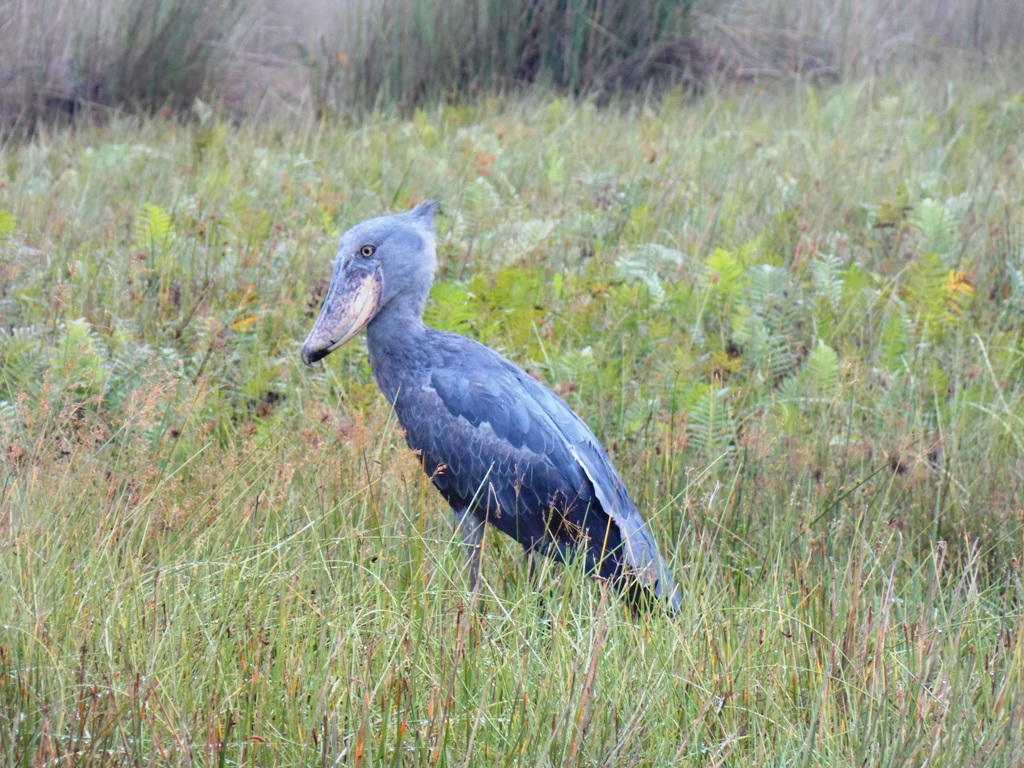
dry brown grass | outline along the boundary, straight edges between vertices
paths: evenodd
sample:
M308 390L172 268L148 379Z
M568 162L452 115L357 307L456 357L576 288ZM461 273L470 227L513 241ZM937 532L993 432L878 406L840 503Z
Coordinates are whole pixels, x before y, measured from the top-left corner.
M426 98L477 93L445 80L438 61L487 30L459 31L458 18L443 23L432 0L406 0L394 7L402 21L376 20L361 3L319 1L296 7L278 0L11 0L0 9L0 125L32 129L38 119L67 119L85 111L97 118L116 108L188 111L199 99L232 116L331 114L345 111L355 97L373 105L378 97L408 104ZM711 6L699 15L699 45L685 51L681 77L702 79L714 68L743 80L811 73L839 76L903 65L919 66L954 56L979 61L1014 53L1024 34L1024 17L1016 0L867 0L733 0ZM678 49L662 63L655 52L639 60L636 53L594 81L597 90L635 90L634 75L655 69L652 81L673 81L658 74L663 69L679 72ZM390 93L405 83L410 66L413 72L432 72L429 90L417 79L410 93ZM396 57L383 30L402 28L402 40L421 40L414 46L403 42L401 56ZM496 74L490 87L506 88L520 76Z
M843 76L899 66L927 64L951 57L965 57L976 62L1017 52L1024 35L1024 17L1018 0L802 0L733 0L714 7L702 16L703 30L715 42L730 70L745 78L789 76L794 73L820 73Z
M282 3L260 0L251 3L229 0L17 0L5 4L0 21L0 119L5 125L32 129L37 120L69 118L85 110L97 118L112 109L141 109L150 113L165 107L178 111L190 109L197 100L217 101L234 115L269 110L279 113L296 104L305 75L297 50L314 18L290 15Z

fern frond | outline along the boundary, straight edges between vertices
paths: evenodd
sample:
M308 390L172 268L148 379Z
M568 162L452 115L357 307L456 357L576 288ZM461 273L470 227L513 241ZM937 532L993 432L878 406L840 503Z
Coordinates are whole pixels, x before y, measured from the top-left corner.
M664 302L666 293L663 281L671 274L677 273L685 258L684 254L677 250L653 243L646 243L623 251L616 261L615 276L626 280L642 282L647 288L654 303L659 306Z
M623 255L618 258L615 265L614 277L631 282L639 282L645 285L650 295L652 302L659 307L665 300L665 290L657 273L648 263L641 259L633 258Z
M924 199L913 211L910 218L912 225L923 241L923 249L927 252L931 252L939 254L948 254L954 249L956 240L956 223L944 204L931 199Z
M881 353L881 363L886 370L893 371L901 366L903 357L911 346L911 338L915 325L908 312L902 300L897 296L892 296L882 311L883 317L877 348Z
M34 395L38 393L42 378L41 373L45 368L47 356L45 347L36 328L32 327L13 328L9 333L0 333L0 396L13 400L18 394L26 392Z
M54 380L62 383L65 390L79 397L86 397L101 392L110 374L107 363L103 339L91 324L82 317L68 322L54 348L54 353L50 360L50 369Z
M462 284L454 282L435 282L431 290L431 300L427 306L425 318L429 324L444 330L464 332L473 326L480 311L476 297Z
M0 400L0 426L5 432L14 429L19 422L17 408L12 402L4 400Z
M735 449L734 443L737 427L736 421L728 398L729 388L709 386L689 409L690 442L710 461L724 454L731 454Z
M583 348L569 348L556 357L550 357L538 363L538 368L545 373L550 383L563 382L584 382L592 380L597 372L597 366L592 348L588 346Z
M747 272L748 281L747 286L747 292L748 304L754 312L766 313L776 309L784 311L789 299L791 280L789 272L784 268L764 264L750 268Z
M718 248L705 261L705 270L701 281L704 286L723 299L736 298L742 289L742 279L744 272L744 266L733 252Z
M810 396L830 401L839 391L840 362L837 353L823 341L819 339L809 354L801 370L801 374L805 380L805 389Z
M825 301L833 313L838 313L841 303L843 290L842 263L838 256L831 254L819 254L818 258L811 262L810 269L813 285L817 296Z
M967 290L973 291L965 277L960 279L946 268L939 253L928 253L912 264L908 270L909 278L903 296L918 329L927 337L934 337L943 332L948 324L956 318L956 312L951 310L950 301L958 307L970 299Z
M136 221L135 228L135 246L140 249L156 252L164 249L172 236L172 221L170 213L157 204L145 203Z
M471 236L479 230L488 226L502 208L502 201L492 182L481 176L470 183L464 188L459 204L459 213L466 229Z
M507 262L517 260L530 253L550 237L555 228L555 221L548 219L532 219L513 225L507 228L508 236L508 247L503 251Z

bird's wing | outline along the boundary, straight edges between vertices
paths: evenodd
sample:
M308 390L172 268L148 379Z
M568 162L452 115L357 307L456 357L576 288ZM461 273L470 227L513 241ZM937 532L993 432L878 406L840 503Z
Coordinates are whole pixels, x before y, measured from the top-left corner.
M540 382L517 368L522 385L560 433L572 455L593 485L596 496L602 507L618 526L623 537L626 561L643 580L653 585L658 596L668 598L674 610L679 608L680 597L669 569L661 557L649 528L629 496L627 489L603 447L588 427L565 402Z
M543 419L543 414L524 394L516 381L502 368L486 370L462 363L435 367L422 381L400 392L394 405L410 446L421 454L425 470L442 493L456 507L475 506L485 511L492 523L527 546L538 545L545 537L545 522L538 514L569 498L589 502L592 494L588 478Z
M468 500L483 492L492 493L503 510L532 510L534 520L520 519L520 526L539 525L536 531L520 530L520 534L543 535L543 526L536 513L558 502L558 495L593 502L615 523L623 540L623 559L634 574L676 605L678 600L673 580L642 517L633 504L622 481L596 437L567 404L541 383L494 351L462 337L449 337L457 346L441 365L435 366L416 392L401 393L395 406L411 447L422 452L426 470L434 475L434 482L447 497ZM521 535L505 530L523 542Z

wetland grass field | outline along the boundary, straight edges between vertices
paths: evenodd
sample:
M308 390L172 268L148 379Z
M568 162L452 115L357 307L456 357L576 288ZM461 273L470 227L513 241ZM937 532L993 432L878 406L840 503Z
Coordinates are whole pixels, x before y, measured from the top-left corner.
M209 113L196 120L119 116L0 145L0 763L7 766L335 766L1018 766L1024 763L1024 450L1024 91L1014 70L724 87L607 109L550 95L336 121L240 127ZM308 370L298 355L328 282L336 238L357 220L439 197L437 277L427 321L493 345L560 393L604 442L672 566L684 596L680 616L635 616L579 568L545 563L532 584L515 544L492 535L485 541L483 593L474 605L446 506L422 475L371 376L362 338Z

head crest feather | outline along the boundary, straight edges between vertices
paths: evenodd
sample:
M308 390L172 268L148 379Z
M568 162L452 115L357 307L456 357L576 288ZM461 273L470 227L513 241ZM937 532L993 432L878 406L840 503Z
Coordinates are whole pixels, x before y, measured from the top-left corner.
M439 200L426 200L417 205L408 212L411 216L432 218L439 208L440 204Z

